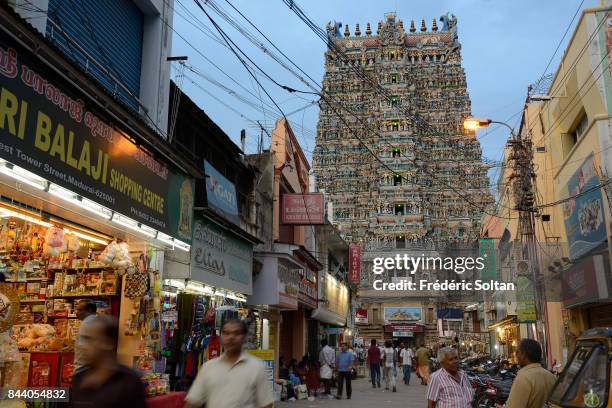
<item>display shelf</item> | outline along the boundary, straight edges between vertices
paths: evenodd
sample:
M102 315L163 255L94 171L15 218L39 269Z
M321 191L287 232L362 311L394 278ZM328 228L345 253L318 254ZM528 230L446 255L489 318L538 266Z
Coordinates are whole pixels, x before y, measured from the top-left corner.
M106 266L101 266L100 267L96 267L74 268L49 268L46 270L53 272L73 272L71 271L78 272L100 271L102 270L113 270L117 269L112 267Z
M50 296L46 298L49 299L66 299L85 298L104 298L120 296L117 294L100 294L96 295L90 294L83 294L81 295L76 295L54 296Z
M47 300L45 299L31 299L27 300L21 300L18 302L23 303L39 303L44 302Z
M46 278L29 278L25 280L20 280L18 281L14 280L8 281L7 279L6 283L23 283L32 282L43 281L47 281L50 279Z

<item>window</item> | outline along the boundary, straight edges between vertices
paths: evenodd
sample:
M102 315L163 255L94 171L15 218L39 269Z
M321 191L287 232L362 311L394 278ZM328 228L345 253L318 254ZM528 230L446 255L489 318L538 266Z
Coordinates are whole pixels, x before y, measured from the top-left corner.
M402 176L397 174L393 176L393 178L394 186L398 186L402 184Z
M406 241L404 236L400 236L396 237L396 248L400 249L405 248L406 248Z
M392 130L394 131L398 131L399 129L399 121L393 121L392 124Z
M399 97L397 96L391 96L391 105L392 107L396 107L397 106L399 101Z
M392 51L389 54L389 59L391 60L395 60L395 53L396 52Z
M394 211L395 215L404 215L404 204L395 204Z
M401 157L401 149L399 148L393 148L392 153L392 157L394 158Z
M392 84L396 84L398 79L398 78L397 74L391 74L391 82Z
M562 144L564 156L565 158L577 143L580 138L583 137L588 127L588 117L584 111L583 111L573 130L567 133L562 135Z

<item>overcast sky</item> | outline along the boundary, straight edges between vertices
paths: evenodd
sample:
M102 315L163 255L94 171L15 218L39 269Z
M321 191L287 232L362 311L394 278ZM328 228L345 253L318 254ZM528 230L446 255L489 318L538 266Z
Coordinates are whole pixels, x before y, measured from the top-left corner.
M373 31L386 12L395 11L407 30L413 18L418 29L424 17L429 31L433 20L450 11L457 16L459 37L462 47L463 66L466 71L473 115L517 123L528 86L540 77L579 5L579 0L302 0L296 1L320 28L332 20L348 24L352 34L357 22L364 36L366 23L371 22ZM175 0L174 28L185 40L175 34L173 38L173 55L188 55L188 64L244 97L256 102L256 106L271 105L270 111L274 110L272 102L257 86L232 52L212 38L211 33L219 37L214 26L192 0ZM230 1L299 66L320 84L324 69L325 45L281 0L213 0L243 26L249 25L228 5ZM266 114L241 102L226 91L190 71L185 71L186 76L181 85L185 92L238 144L240 129L247 129L247 153L255 153L260 133L248 119L272 125L279 114ZM307 90L306 86L248 41L201 0L205 9L234 42L258 65L278 82L295 88ZM318 111L316 104L290 116L301 145L310 159L313 148ZM258 73L258 79L286 114L309 104L315 96L290 94ZM481 130L478 136L481 141L484 157L499 161L508 132L501 127L490 131ZM578 15L548 71L553 73L578 20ZM583 8L599 5L599 0L584 0ZM264 137L265 148L269 147L269 139Z

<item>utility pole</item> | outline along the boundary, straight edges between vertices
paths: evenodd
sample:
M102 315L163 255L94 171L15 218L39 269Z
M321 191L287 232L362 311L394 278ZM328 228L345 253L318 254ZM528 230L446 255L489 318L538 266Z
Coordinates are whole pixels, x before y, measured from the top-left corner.
M538 253L536 236L535 217L537 210L535 203L534 186L536 177L533 162L533 148L531 136L522 132L529 132L528 127L524 126L526 112L524 108L521 126L518 133L511 132L512 136L507 145L511 148L509 160L512 164L512 172L507 179L512 188L513 198L519 216L518 225L518 234L527 250L527 259L530 265L536 318L536 329L532 336L542 344L544 361L546 361L547 349L544 322L545 293L541 290Z

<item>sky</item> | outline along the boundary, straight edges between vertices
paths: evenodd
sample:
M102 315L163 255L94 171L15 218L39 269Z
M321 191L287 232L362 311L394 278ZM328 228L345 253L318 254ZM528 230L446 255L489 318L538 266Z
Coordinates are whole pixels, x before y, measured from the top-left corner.
M528 87L546 73L554 73L579 18L580 14L570 23L579 6L583 8L598 6L599 0L295 0L318 26L323 28L332 20L348 24L352 34L358 22L363 36L368 21L374 31L386 12L396 12L406 30L413 18L418 29L424 18L429 31L434 17L440 26L439 17L449 12L457 17L459 39L473 115L507 122L517 126ZM172 76L178 81L184 91L239 145L241 128L247 130L246 153L257 152L260 135L257 120L270 128L281 114L232 52L224 46L214 25L193 0L174 0L174 16L173 55L188 55L188 68L184 69L182 78L180 65L174 63ZM287 7L283 0L212 0L228 15L255 34L255 29L232 9L232 4L248 18L296 64L320 85L324 72L325 43ZM283 112L288 115L302 148L310 159L314 148L318 109L313 95L289 93L257 71L254 75ZM302 90L310 89L249 41L202 0L204 9L227 35L250 59L279 84ZM504 127L493 127L478 132L484 158L500 161L508 132ZM561 43L559 51L553 55L569 25L570 30ZM235 98L236 94L251 101L247 105ZM269 147L270 139L263 134L264 149ZM494 168L489 175L494 179L496 175ZM544 70L552 56L550 67ZM289 113L308 106L296 113Z

